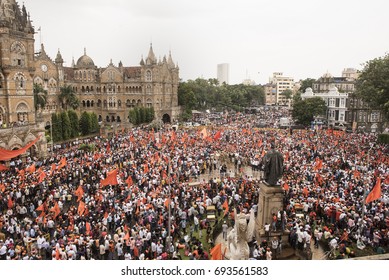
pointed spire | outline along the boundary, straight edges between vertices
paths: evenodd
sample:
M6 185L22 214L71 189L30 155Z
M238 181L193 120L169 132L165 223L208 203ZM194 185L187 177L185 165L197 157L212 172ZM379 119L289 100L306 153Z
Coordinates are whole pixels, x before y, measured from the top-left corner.
M44 45L45 44L41 43L41 55L46 55L44 47Z
M74 68L75 66L74 55L72 58L72 62L71 67Z
M157 60L153 51L152 44L151 42L150 47L147 59L146 60L146 64L149 65L156 64L157 62Z
M84 47L84 55L86 55L86 47Z
M142 55L140 63L141 66L145 65L144 58L143 60L143 55Z
M63 62L64 62L61 54L59 48L55 59L55 63L58 64L63 64Z
M175 65L172 58L171 51L169 51L168 64L169 68L175 68Z

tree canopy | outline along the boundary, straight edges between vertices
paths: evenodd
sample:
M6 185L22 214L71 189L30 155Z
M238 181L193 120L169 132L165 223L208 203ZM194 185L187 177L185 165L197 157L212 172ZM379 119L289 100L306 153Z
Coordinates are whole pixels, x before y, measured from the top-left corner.
M295 119L297 123L302 124L307 126L308 125L313 121L316 116L321 116L325 115L327 108L325 102L322 98L318 97L312 97L314 98L309 98L304 100L300 100L295 103L293 107L292 114L293 119Z
M365 63L364 68L356 82L356 95L364 101L368 103L372 109L377 109L382 110L385 114L388 119L389 117L389 54L385 55L387 56L376 58Z
M60 88L59 100L62 105L62 108L66 110L70 107L73 109L77 109L79 105L79 101L73 89L70 85L66 85Z
M200 110L212 109L221 110L225 108L240 111L245 107L246 107L264 104L264 91L261 86L243 85L244 84L234 85L230 85L224 84L220 85L216 79L204 79L198 78L198 79L180 83L178 91L178 99L179 105L183 106L184 112L188 113L195 109Z
M36 110L39 108L37 107L43 108L45 107L47 100L47 90L43 90L45 89L39 84L34 83L33 87L34 99L34 105Z

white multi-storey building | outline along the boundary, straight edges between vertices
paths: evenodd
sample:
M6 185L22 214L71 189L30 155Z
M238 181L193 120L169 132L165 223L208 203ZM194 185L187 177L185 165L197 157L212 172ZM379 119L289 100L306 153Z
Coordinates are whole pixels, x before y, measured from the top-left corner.
M328 125L334 125L332 126L343 125L346 123L346 116L347 108L346 106L349 93L345 92L339 92L336 86L332 86L328 92L324 92L316 93L313 92L312 88L307 88L305 92L300 96L303 100L314 97L318 97L322 98L327 106L326 118L327 118Z
M289 77L285 77L282 72L274 72L272 77L271 77L269 81L271 85L272 84L275 85L276 91L276 103L280 105L286 105L290 102L287 97L282 94L283 92L287 90L292 90L290 91L294 92L295 83L293 78Z

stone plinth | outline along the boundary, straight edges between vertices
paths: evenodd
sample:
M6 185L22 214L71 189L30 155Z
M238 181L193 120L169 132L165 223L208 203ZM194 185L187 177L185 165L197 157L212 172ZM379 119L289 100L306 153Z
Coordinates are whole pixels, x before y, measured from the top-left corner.
M265 223L271 224L272 220L272 215L273 213L277 214L279 210L283 210L283 202L284 192L281 186L271 186L264 183L260 183L260 189L258 205L258 209L256 225L257 227L256 234L257 239L265 235L264 227ZM279 231L277 235L281 235Z

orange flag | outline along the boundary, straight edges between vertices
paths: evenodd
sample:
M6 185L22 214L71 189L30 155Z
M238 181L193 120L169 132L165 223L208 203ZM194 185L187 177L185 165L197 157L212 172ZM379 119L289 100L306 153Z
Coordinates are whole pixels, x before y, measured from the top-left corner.
M56 260L60 260L60 253L58 248L56 248L55 258Z
M323 161L321 159L317 158L316 159L315 170L322 169L323 165Z
M377 178L376 184L372 190L366 198L366 203L369 203L380 198L381 196L381 178Z
M46 203L42 203L41 205L36 208L36 211L44 211L44 206L45 208L44 204Z
M117 179L118 169L111 170L113 171L108 172L106 179L104 179L100 181L101 187L109 185L117 185L118 183Z
M171 202L170 198L169 198L165 200L164 205L167 209L168 208Z
M46 178L46 174L43 170L39 175L38 179L38 183L44 182L42 181Z
M302 193L306 196L308 196L309 192L307 188L308 187L304 187L302 192L304 192Z
M216 141L220 139L221 137L221 131L220 130L214 135L213 139Z
M211 255L211 260L222 260L222 256L221 243L220 243L216 245L211 249L210 253Z
M89 222L86 222L86 234L89 235L91 230L91 226Z
M0 164L0 171L4 171L9 169L9 168L2 164Z
M33 164L26 168L26 172L27 171L31 173L35 172L36 169L35 164L34 162Z
M289 189L289 185L285 182L283 186L283 189L286 191L290 190Z
M56 202L54 206L55 207L52 207L50 211L53 212L54 212L54 220L60 213L60 209L58 203Z
M78 207L78 211L77 209L79 216L82 216L83 212L84 214L85 208L85 203L82 201L81 200Z
M0 184L0 191L4 192L6 188L4 184Z
M78 198L77 201L78 202L81 200L84 194L84 191L81 185L80 185L74 193Z
M206 139L208 137L208 133L206 128L205 127L200 131L200 135L201 134L203 139Z
M229 212L228 199L227 197L222 206L225 210L224 212L224 216Z
M14 203L13 202L11 198L12 197L9 197L7 205L9 209L13 208Z
M130 187L133 185L133 181L131 176L128 176L127 180L126 178L126 182L129 188Z
M60 162L59 163L59 164L57 168L59 170L67 165L67 161L65 157L63 158L62 158Z
M389 184L389 175L388 175L385 180L384 183L385 184Z

